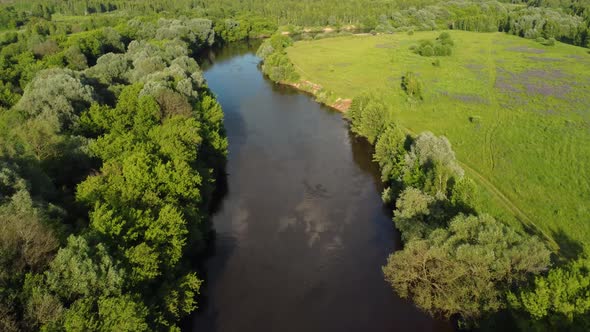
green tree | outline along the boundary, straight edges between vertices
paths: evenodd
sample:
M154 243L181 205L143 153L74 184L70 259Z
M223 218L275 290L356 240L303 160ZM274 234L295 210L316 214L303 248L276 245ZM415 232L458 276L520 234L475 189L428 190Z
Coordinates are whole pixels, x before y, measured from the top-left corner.
M451 221L448 229L436 229L426 239L409 241L403 250L392 253L383 269L386 279L401 297L412 299L417 306L434 316L450 317L457 313L467 325L474 323L483 316L497 311L506 306L505 293L514 283L524 281L530 274L537 274L545 270L549 264L549 252L541 241L534 237L524 236L489 216L469 216L459 215Z
M586 331L590 329L590 266L586 260L577 260L565 266L552 269L546 276L537 276L529 288L523 288L518 291L508 293L509 303L518 318L520 328L524 331L544 331L548 329L563 331Z
M375 152L372 159L379 164L381 171L381 179L385 182L397 182L401 180L402 171L404 163L404 159L406 152L405 148L406 136L404 132L397 125L389 125L379 137L375 145Z
M444 226L445 219L444 206L444 202L439 200L432 196L412 187L407 187L400 195L396 203L396 208L393 219L397 228L401 231L403 241L408 241L414 239L421 239L427 237L427 235L438 227Z
M458 163L450 143L446 137L442 136L438 137L430 132L424 132L417 136L405 158L404 177L406 185L419 184L421 189L440 198L447 197L449 188L452 181L456 181L460 179L464 176L464 172Z
M349 109L346 114L346 118L350 120L350 128L355 133L366 138L372 144L374 144L382 133L386 130L388 123L390 123L391 114L388 106L386 106L382 99L374 95L370 95L362 95L354 99Z
M417 77L413 72L408 72L402 77L401 82L401 87L406 93L409 97L419 99L423 99L422 90L422 84Z

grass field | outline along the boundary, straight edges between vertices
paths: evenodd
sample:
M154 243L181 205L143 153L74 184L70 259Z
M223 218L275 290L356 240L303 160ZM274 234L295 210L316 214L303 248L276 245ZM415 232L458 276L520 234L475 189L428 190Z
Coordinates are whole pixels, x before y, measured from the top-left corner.
M303 79L320 85L335 97L352 98L366 91L380 91L391 106L397 123L415 133L427 130L447 136L467 172L482 188L481 209L515 225L527 225L550 238L553 245L558 243L564 256L574 256L582 250L590 253L590 55L587 49L558 43L554 46L544 46L536 42L500 33L481 33L449 31L455 43L452 57L421 57L408 49L422 39L435 39L440 32L370 36L353 36L298 42L288 49L288 54ZM407 71L414 71L423 83L424 97L423 102L409 102L400 87L401 77ZM441 61L440 68L431 63L437 58Z

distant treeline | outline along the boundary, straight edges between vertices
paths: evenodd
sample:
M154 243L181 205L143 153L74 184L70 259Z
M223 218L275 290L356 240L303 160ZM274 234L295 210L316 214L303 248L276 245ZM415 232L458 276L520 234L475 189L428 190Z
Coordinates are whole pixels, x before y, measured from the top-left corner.
M336 27L351 26L373 29L377 32L390 32L410 30L458 29L473 31L502 31L528 38L552 38L576 45L587 47L590 39L590 3L586 1L564 0L549 1L533 0L519 2L475 1L451 1L429 0L422 1L390 0L377 1L369 0L330 0L324 1L302 0L250 0L246 1L216 0L139 1L121 0L104 1L98 0L72 1L34 1L5 6L0 16L0 27L11 28L20 26L33 17L49 19L55 13L67 15L85 15L98 13L117 12L127 15L184 15L209 18L219 27L249 29L247 25L264 25L269 28L281 26L332 26ZM230 33L224 37L235 38ZM245 32L236 32L241 36Z
M202 277L197 274L198 256L206 247L210 232L208 217L216 180L224 171L227 147L221 108L207 87L194 55L200 48L212 46L215 36L212 20L183 18L152 20L135 19L112 28L101 28L72 34L67 25L42 20L30 21L21 32L5 41L0 53L1 98L0 106L0 331L178 331L177 322L196 308Z

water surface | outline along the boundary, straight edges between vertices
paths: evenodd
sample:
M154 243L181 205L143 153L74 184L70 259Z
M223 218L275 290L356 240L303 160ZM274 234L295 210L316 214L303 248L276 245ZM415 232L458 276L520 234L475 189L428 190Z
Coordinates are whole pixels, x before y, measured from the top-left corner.
M274 84L264 78L258 67L259 60L248 44L234 44L208 54L202 65L210 88L217 95L225 113L225 124L229 141L227 192L213 218L216 237L214 253L207 263L207 284L204 290L206 301L192 323L193 331L257 331L307 332L322 331L439 331L444 326L421 313L411 303L397 298L383 279L381 267L399 242L392 225L391 217L381 205L377 166L371 162L371 146L350 133L340 114L316 103L307 95Z

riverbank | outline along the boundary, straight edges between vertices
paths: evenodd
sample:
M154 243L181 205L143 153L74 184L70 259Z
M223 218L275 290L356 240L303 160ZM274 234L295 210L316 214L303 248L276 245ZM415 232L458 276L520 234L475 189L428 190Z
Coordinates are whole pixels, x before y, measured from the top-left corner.
M382 96L386 105L392 105L391 114L398 124L416 133L428 130L448 137L466 171L478 184L483 194L482 203L490 213L516 227L533 224L558 243L561 253L570 256L590 238L590 227L576 221L588 219L589 210L584 205L589 183L578 179L590 177L584 170L590 169L590 146L578 144L590 139L587 129L589 117L584 111L589 101L582 83L590 79L585 69L590 63L586 49L560 43L549 48L534 41L500 33L484 33L450 31L456 46L451 56L439 58L440 66L433 65L434 58L420 56L409 49L423 39L435 39L440 32L417 32L412 35L402 34L360 37L355 36L298 42L285 50L287 59L291 62L299 81L309 81L323 88L312 93L322 102L332 104L336 96L354 98L366 91ZM408 70L416 73L423 83L424 101L408 102L400 86L400 79Z
M325 90L318 84L308 81L291 82L283 81L278 81L277 84L286 85L294 88L302 92L307 93L313 96L315 100L321 104L329 107L339 112L344 113L349 109L353 99L347 98L338 98L333 102L323 99L323 95L325 94Z
M249 43L243 43L212 50L203 66L205 79L223 107L229 146L227 170L228 189L212 220L216 234L214 253L206 267L208 282L202 294L208 301L195 316L189 331L317 331L342 330L382 332L396 330L443 332L453 331L447 322L435 320L392 292L380 269L391 252L400 246L399 239L391 225L391 215L383 209L380 197L379 172L367 143L351 134L342 116L321 106L307 95L283 88L264 78L258 67L259 61Z

